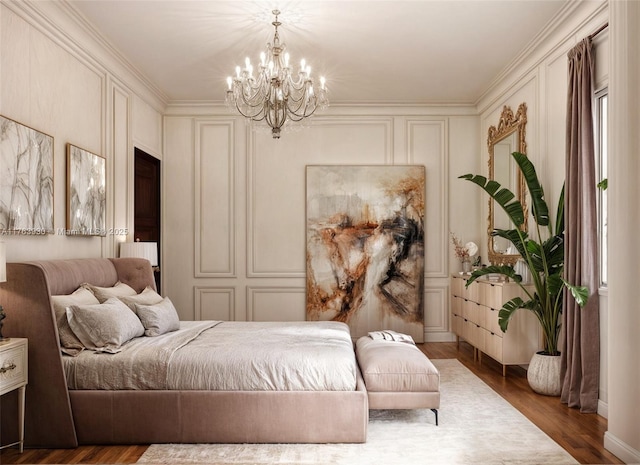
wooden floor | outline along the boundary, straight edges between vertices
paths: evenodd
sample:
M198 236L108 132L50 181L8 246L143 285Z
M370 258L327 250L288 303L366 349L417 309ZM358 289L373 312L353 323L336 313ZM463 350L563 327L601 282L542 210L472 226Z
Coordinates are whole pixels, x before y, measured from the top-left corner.
M519 367L508 367L506 377L502 377L502 367L488 357L483 357L481 364L473 359L473 352L471 346L461 342L459 350L455 343L427 343L420 346L431 359L446 358L457 358L467 367L564 448L579 462L585 464L604 464L623 463L603 448L604 433L607 429L607 420L595 414L583 414L560 403L559 398L541 396L532 392L527 383L525 371ZM21 454L15 449L5 449L0 452L0 464L54 464L73 463L96 464L135 463L146 449L146 445L138 446L82 446L75 449L27 449Z

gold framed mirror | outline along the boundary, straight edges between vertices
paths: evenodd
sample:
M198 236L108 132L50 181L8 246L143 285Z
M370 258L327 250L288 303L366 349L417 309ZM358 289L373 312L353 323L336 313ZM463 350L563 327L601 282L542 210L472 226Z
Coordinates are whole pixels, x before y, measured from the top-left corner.
M527 219L526 188L523 176L511 153L516 151L526 155L526 103L521 103L515 115L509 106L504 106L497 126L491 126L488 131L488 137L487 141L489 157L488 164L489 171L488 178L493 180L510 189L523 206L525 214L525 221L521 229L527 231ZM509 248L510 244L506 239L492 236L492 232L496 229L513 229L513 225L500 206L495 204L494 199L489 199L488 234L488 260L493 265L514 265L520 256L516 251Z

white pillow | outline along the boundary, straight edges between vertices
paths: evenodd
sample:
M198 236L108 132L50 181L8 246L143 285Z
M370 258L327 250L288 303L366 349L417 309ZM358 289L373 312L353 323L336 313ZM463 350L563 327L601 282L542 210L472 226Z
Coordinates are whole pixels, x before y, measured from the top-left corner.
M155 305L143 305L135 304L136 312L145 329L144 334L147 336L158 336L173 331L178 330L180 326L179 318L176 310L168 296L159 303Z
M118 298L129 307L132 311L136 312L135 304L146 305L152 305L160 303L164 299L150 287L147 287L139 294L132 296L123 296Z
M110 298L115 297L132 296L137 295L137 292L132 288L126 284L118 281L113 287L101 287L97 286L87 283L83 283L82 286L92 292L97 299L98 299L101 304Z
M51 296L51 300L53 305L59 336L62 352L68 355L77 356L84 348L84 346L71 329L68 322L66 311L67 307L73 305L90 305L99 304L98 299L90 291L83 287L80 287L70 295L59 295Z
M102 352L116 353L120 351L123 344L134 338L144 334L144 327L134 313L122 302L116 298L111 298L101 304L93 305L72 305L67 308L67 317L69 325L75 334L87 349Z

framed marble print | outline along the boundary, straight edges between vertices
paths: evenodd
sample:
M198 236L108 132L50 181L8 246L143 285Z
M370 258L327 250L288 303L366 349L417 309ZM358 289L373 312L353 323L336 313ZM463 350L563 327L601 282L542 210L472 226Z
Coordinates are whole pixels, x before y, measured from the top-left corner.
M54 142L53 137L0 115L0 230L17 234L40 235L53 233L53 152Z
M346 322L350 327L352 337L366 336L370 331L391 330L409 335L417 342L424 341L424 241L425 167L420 165L368 166L327 165L323 166L306 166L306 320L328 320Z
M68 143L67 146L67 235L100 236L106 236L106 162L105 158Z

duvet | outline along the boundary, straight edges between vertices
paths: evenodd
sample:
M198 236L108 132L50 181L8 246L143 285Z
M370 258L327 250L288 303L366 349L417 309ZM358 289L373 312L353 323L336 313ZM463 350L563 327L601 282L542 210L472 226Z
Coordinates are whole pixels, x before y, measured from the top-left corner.
M348 325L336 322L250 322L182 321L179 330L159 336L135 338L124 345L122 351L116 354L98 353L86 350L76 357L62 356L69 390L200 390L255 391L281 390L288 391L351 391L356 389L356 360Z

